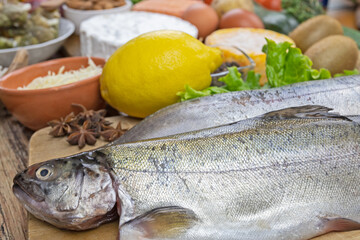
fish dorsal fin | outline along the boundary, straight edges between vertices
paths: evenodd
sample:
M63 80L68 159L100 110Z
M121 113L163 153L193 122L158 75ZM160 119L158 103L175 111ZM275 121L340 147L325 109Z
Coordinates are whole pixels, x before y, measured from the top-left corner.
M286 108L279 110L266 113L258 117L265 119L284 119L305 118L334 118L346 120L351 121L351 120L344 116L342 116L337 113L330 113L329 111L333 110L334 109L318 105L305 105L303 106Z
M193 226L198 220L194 212L188 209L180 207L174 206L167 207L157 208L152 210L129 221L120 226L120 239L150 239L169 238L173 238L177 237Z

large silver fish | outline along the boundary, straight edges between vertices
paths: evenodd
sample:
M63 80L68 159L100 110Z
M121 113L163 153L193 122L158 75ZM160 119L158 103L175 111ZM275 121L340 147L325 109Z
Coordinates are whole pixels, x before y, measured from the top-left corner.
M305 106L272 112L260 117L246 120L231 124L167 137L124 144L106 146L93 151L33 165L15 177L13 191L18 198L32 214L58 227L76 230L90 229L115 218L116 210L120 217L119 233L120 239L222 239L283 239L290 240L307 239L332 231L360 229L360 125L345 117L329 113L327 108L316 106Z
M160 137L222 125L245 119L254 117L270 111L274 111L285 108L312 104L325 106L331 108L343 115L360 114L360 75L300 83L282 87L264 90L256 90L225 93L196 99L171 105L158 111L145 119L128 131L114 143L116 144Z

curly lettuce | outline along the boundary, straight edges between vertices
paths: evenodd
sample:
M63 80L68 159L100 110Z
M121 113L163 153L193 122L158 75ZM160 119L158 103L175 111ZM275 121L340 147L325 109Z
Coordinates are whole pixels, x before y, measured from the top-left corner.
M331 78L331 73L326 69L319 69L321 70L312 69L312 62L309 57L302 54L299 48L292 47L292 44L288 42L276 43L272 40L266 38L267 44L263 48L263 52L266 53L266 74L268 79L268 83L270 87L278 87L299 82L314 80L325 79Z
M241 74L236 67L229 67L228 69L229 73L225 76L218 79L218 81L226 83L225 85L220 87L212 86L200 91L194 89L188 85L185 85L185 92L178 92L176 95L180 97L180 101L184 101L195 98L200 97L207 96L220 93L224 93L232 91L239 91L246 90L259 89L260 87L259 80L261 75L254 72L253 70L248 72L247 75L246 81L243 80Z
M198 91L192 88L188 85L185 86L185 91L176 93L180 97L180 101L184 101L195 98L233 91L250 90L264 88L271 88L278 87L295 83L309 81L313 80L328 79L332 77L330 72L326 69L317 70L312 68L312 62L309 57L302 54L300 49L293 47L291 43L288 42L276 43L272 40L266 39L267 44L263 46L262 50L266 55L266 74L268 81L264 86L260 86L259 81L261 75L252 71L248 71L246 80L244 81L240 73L235 66L228 68L229 72L227 75L217 80L225 83L225 85L220 87L211 86L203 90ZM344 73L334 75L334 77L354 75L359 74L359 70L345 70Z

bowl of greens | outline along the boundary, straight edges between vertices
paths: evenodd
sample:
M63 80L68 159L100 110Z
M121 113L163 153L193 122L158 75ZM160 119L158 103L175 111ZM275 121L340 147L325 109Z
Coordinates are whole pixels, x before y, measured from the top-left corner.
M24 48L28 51L29 55L29 64L32 64L40 62L50 58L50 57L56 53L63 44L68 37L74 32L75 28L74 24L70 21L62 18L60 20L58 37L56 38L42 43L25 46L17 47L10 48L0 49L0 65L5 67L9 66L16 53L19 48Z

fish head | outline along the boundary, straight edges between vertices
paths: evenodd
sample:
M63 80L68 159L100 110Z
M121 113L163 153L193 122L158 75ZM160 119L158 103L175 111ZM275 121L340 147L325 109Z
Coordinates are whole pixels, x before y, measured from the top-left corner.
M26 209L36 217L60 228L75 230L82 230L94 228L105 222L113 220L117 218L116 203L116 194L108 168L94 159L90 159L81 155L76 155L66 158L51 160L33 165L16 175L14 179L13 191L16 196L24 205Z

